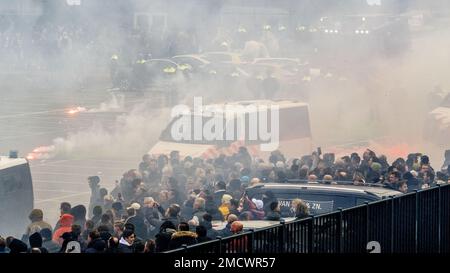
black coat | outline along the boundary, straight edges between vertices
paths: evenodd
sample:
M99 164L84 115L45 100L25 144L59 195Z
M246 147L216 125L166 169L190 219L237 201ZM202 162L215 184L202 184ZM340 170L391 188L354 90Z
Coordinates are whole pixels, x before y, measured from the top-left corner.
M128 246L124 244L119 244L118 249L117 248L119 254L120 253L133 253L134 251L132 246Z
M138 214L127 219L126 223L130 223L133 224L135 228L135 232L136 236L143 239L147 239L148 237L147 225L145 223L144 218L142 215Z
M193 232L189 231L179 231L174 233L173 232L169 245L169 249L174 249L181 248L184 244L188 245L192 245L197 243L197 234Z
M166 230L159 232L155 237L156 248L156 252L161 252L169 250L169 246L172 236L175 232L175 230L170 229L166 229Z
M273 211L271 211L266 215L265 220L274 221L279 221L281 218L281 216L279 212Z

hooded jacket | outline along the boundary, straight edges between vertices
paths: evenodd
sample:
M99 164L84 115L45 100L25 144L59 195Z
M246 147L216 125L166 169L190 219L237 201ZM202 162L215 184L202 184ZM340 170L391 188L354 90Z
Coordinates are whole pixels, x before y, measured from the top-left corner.
M189 231L178 231L174 233L173 232L169 245L169 249L176 249L182 247L183 244L189 245L196 244L197 242L197 234L193 232Z
M71 227L74 221L74 217L72 215L68 214L63 214L60 219L60 223L61 225L59 229L54 232L52 240L60 245L62 245L63 240L61 237L64 233L73 231L72 230Z
M156 250L156 252L161 252L169 250L169 245L171 241L172 236L176 231L175 229L167 228L162 230L155 236Z
M133 246L131 245L122 237L119 242L119 243L118 250L117 248L118 253L133 253Z

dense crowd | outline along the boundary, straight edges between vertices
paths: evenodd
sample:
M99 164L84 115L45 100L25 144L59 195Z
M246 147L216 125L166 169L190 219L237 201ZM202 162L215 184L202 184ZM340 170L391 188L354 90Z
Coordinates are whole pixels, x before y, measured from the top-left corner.
M96 253L150 253L161 252L213 239L219 236L223 237L242 232L244 227L242 221L255 220L282 220L279 203L272 192L266 190L261 201L246 195L246 188L262 183L272 182L287 183L321 183L332 184L348 182L355 185L376 184L406 193L415 190L450 183L450 151L446 151L446 161L440 171L435 171L431 166L428 156L414 153L405 158L398 158L390 165L384 155L376 155L372 150L366 150L361 157L356 153L336 159L332 153L322 155L316 152L298 159L287 160L281 152L277 151L272 152L268 161L253 158L245 147L240 147L238 152L230 156L221 155L213 159L206 159L187 157L181 159L177 151L170 152L170 156L163 155L156 157L145 155L138 168L127 171L122 178L110 192L100 185L100 178L96 176L89 177L88 182L91 189L91 197L89 207L81 205L71 206L67 201L60 204L60 220L52 226L44 221L43 210L33 209L29 216L30 223L21 239L12 237L0 238L0 252L64 253L71 252ZM291 216L301 219L309 216L308 208L302 200L296 199L292 201ZM219 228L216 223L224 223L225 227Z

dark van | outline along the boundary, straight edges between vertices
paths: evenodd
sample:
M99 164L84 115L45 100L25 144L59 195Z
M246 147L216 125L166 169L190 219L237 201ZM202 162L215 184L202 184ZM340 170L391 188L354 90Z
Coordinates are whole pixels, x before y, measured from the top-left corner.
M29 223L28 216L32 209L34 201L32 179L29 165L27 160L23 158L13 158L0 156L0 234L3 235L21 236Z
M272 192L280 205L282 217L288 217L293 216L291 209L291 201L298 198L304 201L309 208L310 214L314 215L331 212L340 208L347 208L363 204L366 202L371 202L383 199L387 197L402 194L401 192L382 187L372 186L358 186L346 184L342 185L311 183L264 183L253 186L247 189L248 197L263 200L266 192Z

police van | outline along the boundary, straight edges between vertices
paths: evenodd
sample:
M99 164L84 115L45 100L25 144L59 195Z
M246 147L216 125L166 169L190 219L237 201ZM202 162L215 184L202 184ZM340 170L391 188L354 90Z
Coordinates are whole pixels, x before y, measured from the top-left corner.
M401 192L378 186L358 186L349 183L337 184L303 183L261 183L247 189L248 197L262 200L270 191L279 203L281 211L282 217L288 217L292 216L291 205L292 200L299 198L304 201L308 207L310 215L316 215L331 212L340 208L344 209L363 204L366 202L371 202L383 199L388 197L402 194Z
M2 236L9 235L17 236L22 234L26 227L29 223L28 216L32 209L34 201L32 179L29 164L27 160L23 158L17 158L15 154L10 154L10 156L0 156L0 233Z
M174 116L167 126L162 132L158 141L148 153L152 155L168 154L173 150L179 151L181 157L189 156L206 158L213 158L221 154L230 155L237 152L240 146L245 146L252 156L267 159L273 149L280 150L286 157L293 157L303 154L310 154L313 148L308 103L292 100L252 100L210 105L206 105L203 109L214 109L199 113L192 109L182 114ZM218 117L223 119L218 128L214 128L216 133L219 128L219 133L216 138L207 137L195 138L199 128L195 126L196 118L204 125L209 123ZM173 133L178 131L176 127L184 120L189 125L184 133L188 138L177 138ZM261 128L265 129L273 138L263 137L261 133ZM279 115L272 115L276 108ZM257 117L258 122L253 122L253 117ZM269 145L275 141L278 145ZM264 122L261 117L268 117ZM202 126L200 132L206 127ZM258 132L257 136L251 134Z

